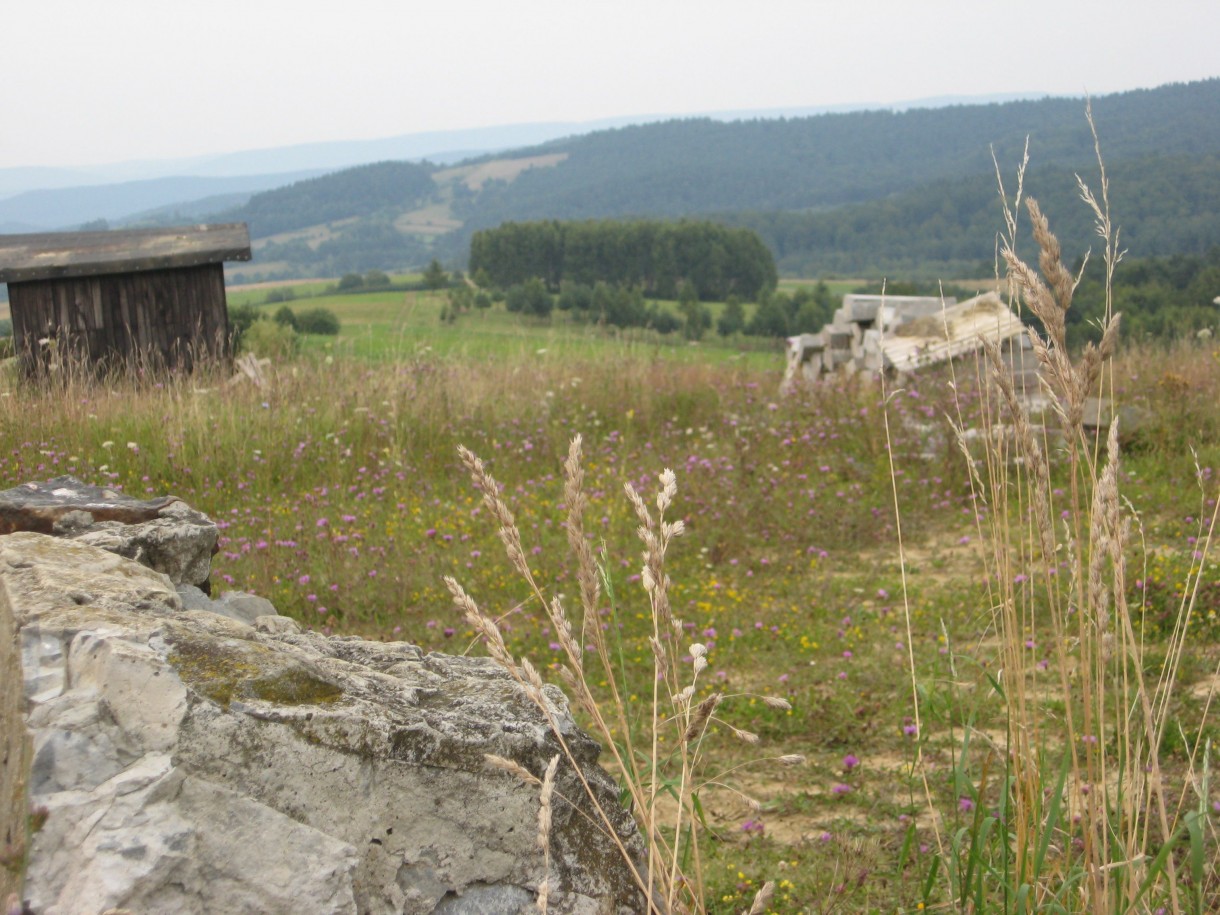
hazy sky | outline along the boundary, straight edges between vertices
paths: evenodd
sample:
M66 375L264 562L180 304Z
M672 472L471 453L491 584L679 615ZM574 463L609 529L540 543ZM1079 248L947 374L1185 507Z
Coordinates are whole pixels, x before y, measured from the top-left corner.
M1220 3L1215 0L1007 0L611 0L399 0L391 3L365 0L2 0L0 23L0 167L87 164L197 155L333 139L364 139L435 130L545 121L584 121L616 116L911 100L930 96L1025 92L1092 95L1220 75Z

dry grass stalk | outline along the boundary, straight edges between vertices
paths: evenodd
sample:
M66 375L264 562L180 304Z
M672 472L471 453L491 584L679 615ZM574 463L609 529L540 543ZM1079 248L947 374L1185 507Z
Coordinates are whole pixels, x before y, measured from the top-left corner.
M552 797L554 792L555 778L560 758L558 753L551 758L543 777L539 798L538 829L537 842L544 855L543 879L539 882L537 901L537 907L541 913L546 913L548 909L550 889L550 837L552 822Z
M580 640L558 598L548 600L527 565L513 515L501 497L498 484L477 457L464 448L459 453L493 518L510 561L552 623L565 658L558 673L620 773L634 815L647 844L647 867L640 868L614 833L608 813L600 807L569 750L553 707L546 699L539 674L528 660L512 658L494 622L453 579L445 579L456 607L496 658L543 712L567 760L581 778L598 827L613 836L652 912L705 911L702 895L703 876L696 831L695 795L700 789L731 786L696 774L704 762L704 742L713 721L746 743L758 743L758 736L723 722L714 715L726 697L716 692L694 703L699 677L708 667L706 645L689 645L689 660L681 640L684 626L673 614L668 595L670 585L664 558L674 539L684 534L683 522L666 520L677 490L676 476L670 469L662 472L653 507L630 484L624 488L639 522L637 532L644 547L640 575L650 610L653 689L648 713L638 723L629 718L616 663L606 638L599 603L607 573L596 561L585 534L583 518L588 502L583 491L580 437L572 441L564 467L567 536L581 589ZM586 669L585 645L591 645L610 699L600 699L588 685L595 675ZM545 813L540 811L539 842L549 825L549 795L545 778L542 784ZM534 784L534 778L502 760L488 759L491 764ZM779 697L761 697L770 708L788 709L791 703ZM544 908L553 889L546 881L539 888L539 907ZM783 765L800 765L805 758L794 753L777 760ZM677 805L660 805L662 792L676 795ZM757 801L745 799L756 810Z
M1085 347L1073 362L1066 343L1066 318L1079 279L1064 266L1062 247L1034 199L1024 199L1039 254L1040 275L1016 254L1016 215L1006 204L1007 235L999 243L1012 294L1040 320L1044 334L1029 334L1063 433L1064 464L1056 473L1067 478L1066 505L1057 505L1046 438L1035 427L995 344L983 344L991 381L1012 427L1011 439L987 436L983 490L988 500L990 597L1002 646L1001 675L1008 715L1009 828L1013 837L1012 886L1029 885L1039 903L1051 904L1070 891L1074 907L1093 912L1126 911L1135 906L1145 880L1159 881L1174 913L1181 910L1173 856L1165 858L1163 874L1150 869L1156 839L1172 835L1178 823L1162 787L1157 750L1169 717L1167 697L1172 690L1192 605L1187 599L1169 645L1168 660L1151 688L1146 680L1144 653L1126 599L1131 522L1121 499L1118 422L1111 422L1105 442L1085 432L1085 399L1112 391L1109 375L1120 323L1111 306L1113 269L1122 256L1108 213L1108 192L1101 157L1101 200L1077 178L1105 246L1107 308L1098 345ZM1049 715L1029 685L1038 672L1027 669L1025 645L1047 624L1057 654L1059 715ZM1056 775L1042 766L1061 753L1068 759L1067 813L1058 819L1048 793ZM1065 841L1072 826L1068 815L1079 819L1079 846ZM1018 204L1023 194L1024 161L1018 175ZM1038 848L1059 850L1045 859Z
M517 762L494 754L485 754L485 761L489 767L495 768L512 774L529 784L541 786L543 782L535 776Z
M763 915L767 910L773 898L775 886L773 882L767 881L756 894L747 915Z

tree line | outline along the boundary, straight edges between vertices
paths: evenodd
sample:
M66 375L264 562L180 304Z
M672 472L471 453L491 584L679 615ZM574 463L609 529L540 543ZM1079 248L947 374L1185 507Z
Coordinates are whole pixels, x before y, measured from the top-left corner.
M1122 313L1122 334L1129 339L1151 338L1168 339L1195 335L1201 332L1220 334L1220 245L1201 255L1179 255L1121 260L1115 269L1113 309ZM1100 257L1093 256L1087 265L1075 293L1072 306L1065 315L1069 343L1076 344L1098 339L1100 320L1104 315L1104 270Z
M996 235L1004 223L995 173L938 181L882 200L820 212L751 212L727 214L721 218L727 223L755 230L774 253L780 270L791 275L881 275L897 273L907 277L979 276L993 273ZM1195 156L1154 156L1119 161L1108 165L1112 217L1122 230L1123 246L1145 255L1204 254L1220 235L1220 153ZM1087 250L1096 241L1092 212L1081 202L1075 171L1069 168L1035 167L1027 171L1024 194L1036 197L1069 255ZM1037 259L1024 212L1020 212L1020 253L1032 261ZM1097 191L1095 169L1079 173Z
M689 284L700 301L723 300L732 295L752 300L777 283L776 267L771 253L754 231L707 222L613 221L564 222L553 220L521 223L512 222L473 234L470 247L469 270L479 284L507 289L537 278L554 294L564 282L588 287L600 282L617 287L636 287L645 295L673 299L684 284Z

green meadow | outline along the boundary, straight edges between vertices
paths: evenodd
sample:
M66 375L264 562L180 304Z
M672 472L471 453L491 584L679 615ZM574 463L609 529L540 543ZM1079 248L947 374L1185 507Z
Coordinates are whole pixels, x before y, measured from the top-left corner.
M446 300L442 292L392 290L338 293L331 284L306 285L295 300L267 304L268 289L239 290L229 296L230 307L250 305L269 317L285 305L296 312L316 308L328 308L341 317L342 333L338 340L306 336L300 340L304 349L376 362L412 358L425 350L438 356L480 359L521 358L550 354L553 358L588 359L609 352L648 355L667 360L694 363L722 360L748 363L762 369L774 366L781 342L739 337L734 343L724 343L711 331L700 344L688 344L677 334L662 335L634 327L615 331L576 322L558 310L545 322L507 313L502 306L468 312L455 324L446 324L439 319ZM708 303L713 322L724 308L723 303ZM393 277L400 284L419 282L418 274ZM660 303L670 310L676 310L676 303Z
M546 325L491 307L443 324L441 294L407 291L328 295L324 285L267 306L265 288L232 292L230 305L332 309L342 322L338 337L303 337L298 355L271 361L263 388L222 375L31 386L10 375L0 385L0 486L69 473L138 496L178 494L222 527L213 586L254 591L315 630L414 642L431 651L484 653L477 627L456 611L444 577L453 577L497 626L509 651L560 684L568 647L539 596L558 597L571 617L606 633L612 668L586 667L590 694L626 710L600 739L613 772L625 776L609 750L706 700L715 708L667 791L690 813L677 836L658 825L658 841L682 852L683 883L671 889L690 910L713 912L1217 911L1220 794L1209 779L1217 731L1212 699L1220 680L1220 571L1211 537L1220 485L1220 349L1211 338L1117 349L1106 374L1116 399L1138 410L1141 422L1121 435L1122 462L1108 472L1106 441L1075 433L1042 439L1048 470L1043 490L1026 454L996 430L1012 424L976 359L900 380L842 379L782 397L779 346L710 337L699 343L569 323L560 312ZM653 506L666 468L677 486L665 518L684 522L663 553L679 680L692 694L656 710L652 619L656 610L628 485ZM583 442L583 529L601 580L600 594L585 607L563 465L574 436ZM506 559L497 523L457 453L462 445L484 460L513 519L533 586ZM1111 551L1089 525L1091 492L1112 478L1129 536ZM1118 779L1137 742L1140 773L1153 771L1163 804L1126 809L1138 789ZM1088 718L1098 688L1121 706L1113 718ZM686 749L662 728L658 750L668 765ZM1050 519L1050 556L1038 552L1038 525Z

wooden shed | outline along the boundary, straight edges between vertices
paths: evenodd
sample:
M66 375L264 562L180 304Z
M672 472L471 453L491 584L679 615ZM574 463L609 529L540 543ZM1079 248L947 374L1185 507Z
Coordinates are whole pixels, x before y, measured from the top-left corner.
M0 235L0 281L8 284L15 348L28 371L37 372L71 354L94 365L155 364L187 370L199 362L229 358L231 347L222 262L251 259L251 249L246 224L222 224L158 229L16 235Z

